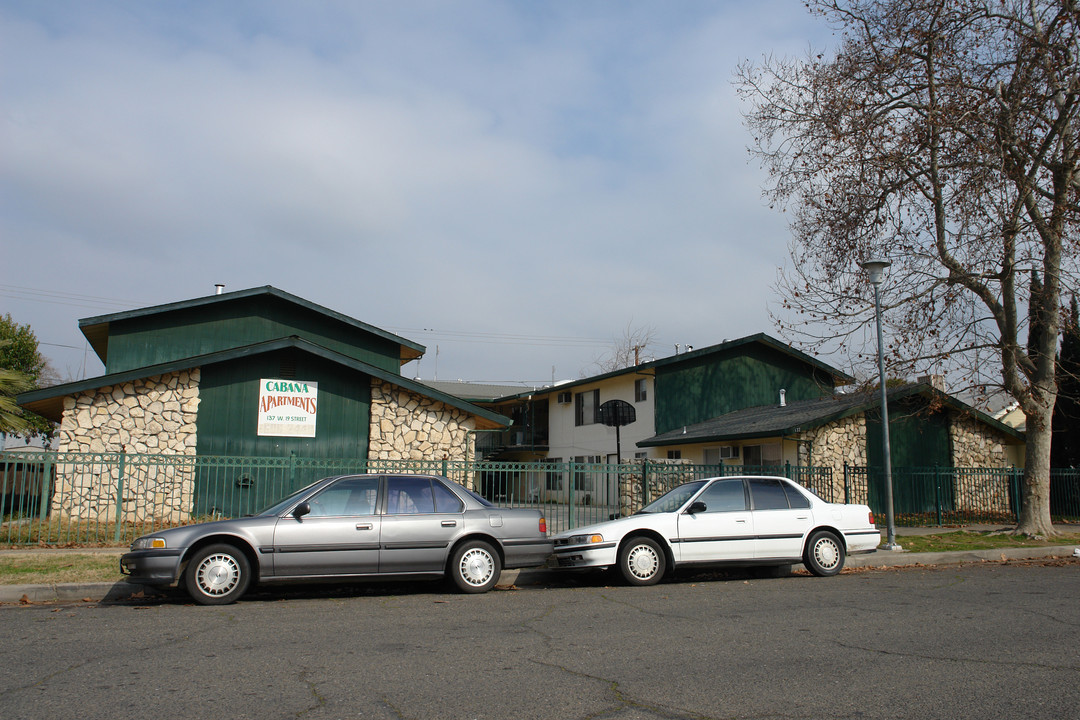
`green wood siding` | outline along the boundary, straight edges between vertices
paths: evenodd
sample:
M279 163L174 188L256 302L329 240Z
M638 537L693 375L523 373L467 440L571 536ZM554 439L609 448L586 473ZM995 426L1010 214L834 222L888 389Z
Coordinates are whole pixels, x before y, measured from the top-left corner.
M947 413L941 412L926 413L924 402L909 402L890 403L890 452L894 476L894 509L897 514L915 514L933 512L937 509L937 503L943 503L942 509L951 511L954 495L952 475L939 476L926 469L952 467L952 451ZM871 503L884 508L886 494L883 469L882 426L880 408L867 412L867 459L871 469L869 490ZM897 482L895 468L920 468L925 470L902 474L904 482Z
M288 459L280 469L255 476L242 468L209 466L201 468L195 483L195 514L235 516L257 512L293 491L327 475L324 469L295 463L293 458L338 459L367 459L370 410L370 378L317 357L291 349L202 367L201 373L197 444L198 455L275 457ZM319 383L316 438L262 437L257 435L259 379L281 377L283 369L300 380Z
M203 367L201 373L197 450L199 455L223 455L285 457L294 451L297 456L311 458L364 458L367 454L370 413L370 378L308 354L290 350ZM283 367L295 367L295 379L318 382L319 387L316 438L258 437L257 432L259 379L281 377Z
M110 326L107 372L114 373L295 335L374 366L396 373L400 372L400 346L396 343L347 325L335 319L274 297L258 296L210 306L181 309L166 313L115 321Z
M948 418L945 412L919 412L923 405L904 402L895 407L890 402L890 451L893 467L927 467L931 466L952 467L951 444L948 428ZM883 467L882 441L882 427L880 410L876 408L867 412L867 455L870 467Z
M655 380L656 433L660 434L683 426L705 421L740 409L779 403L779 391L784 388L788 402L812 399L833 393L833 382L830 376L788 355L760 346L743 346L729 356L707 355L677 366L658 368Z

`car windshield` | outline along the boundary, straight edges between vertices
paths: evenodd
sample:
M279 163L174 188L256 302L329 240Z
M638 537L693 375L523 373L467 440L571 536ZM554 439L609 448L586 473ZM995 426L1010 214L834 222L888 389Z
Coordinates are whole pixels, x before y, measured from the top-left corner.
M294 502L297 497L307 492L313 487L323 480L318 480L292 493L285 498L277 502L273 505L255 514L258 516L272 516L280 514L287 507Z
M705 481L694 481L674 488L640 510L636 514L675 512L705 485Z

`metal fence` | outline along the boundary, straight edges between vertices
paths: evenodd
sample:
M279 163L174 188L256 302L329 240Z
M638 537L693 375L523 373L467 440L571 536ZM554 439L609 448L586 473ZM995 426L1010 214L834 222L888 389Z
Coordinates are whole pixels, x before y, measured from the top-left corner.
M878 515L884 512L883 480L880 469L848 466L840 476L828 468L790 466L693 465L678 461L641 461L617 465L567 462L380 461L376 460L161 455L0 452L0 545L43 544L54 545L125 544L137 536L168 526L255 513L291 492L325 476L363 472L439 474L451 478L501 505L540 507L545 514L551 533L632 513L676 485L696 479L739 474L782 475L795 480L829 501L867 503ZM980 522L1014 522L1020 506L1022 471L1013 469L955 468L896 468L893 473L896 522L901 525L945 525ZM1051 483L1051 503L1055 521L1080 521L1080 470L1054 471Z

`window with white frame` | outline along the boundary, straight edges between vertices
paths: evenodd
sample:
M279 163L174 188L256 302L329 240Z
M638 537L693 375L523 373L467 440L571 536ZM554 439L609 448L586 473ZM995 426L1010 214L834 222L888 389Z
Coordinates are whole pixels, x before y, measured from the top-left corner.
M575 394L575 425L579 426L594 424L597 422L597 412L600 404L599 399L599 389L596 389Z
M644 402L647 398L647 378L641 378L635 380L634 390L635 394L635 402Z

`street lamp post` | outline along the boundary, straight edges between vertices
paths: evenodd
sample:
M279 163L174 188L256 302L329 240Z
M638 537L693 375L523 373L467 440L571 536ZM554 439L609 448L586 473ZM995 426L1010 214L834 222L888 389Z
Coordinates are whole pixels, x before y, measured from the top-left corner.
M879 379L881 396L882 434L883 461L885 474L887 537L883 550L901 551L902 547L896 543L891 459L890 436L882 326L882 318L880 298L880 287L882 283L884 271L892 263L883 259L871 259L861 263L861 267L868 272L869 281L874 287L875 308L878 350Z

